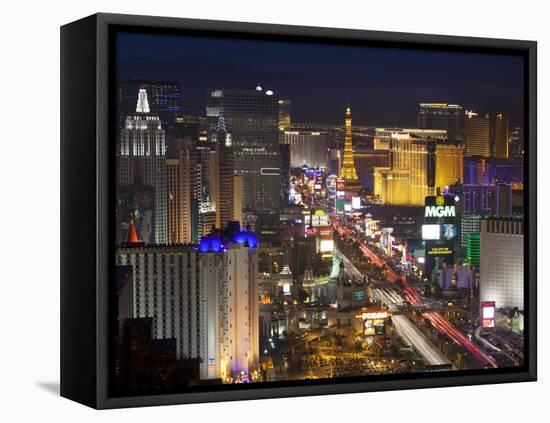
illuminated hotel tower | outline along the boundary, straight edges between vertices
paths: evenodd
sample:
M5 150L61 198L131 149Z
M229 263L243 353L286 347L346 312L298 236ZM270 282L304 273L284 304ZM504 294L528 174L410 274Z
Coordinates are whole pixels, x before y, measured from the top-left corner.
M127 206L137 211L140 217L139 221L135 222L140 238L146 243L162 244L167 242L166 148L165 133L159 117L151 113L146 90L140 87L135 112L128 115L120 132L120 138L116 156L118 204L122 204L129 195L132 199ZM126 226L126 222L121 221L118 232ZM123 212L122 207L116 213ZM122 218L128 218L125 212Z
M216 168L212 170L212 177L216 179L216 189L212 194L216 212L216 227L219 228L226 225L230 221L235 220L234 194L235 188L234 160L231 134L227 131L222 107L215 130L210 135L210 140L214 144L215 158L215 164Z
M343 160L340 172L340 178L344 179L346 183L346 190L352 190L356 188L360 189L360 182L355 167L352 139L351 122L351 108L347 106L345 121L345 140Z
M486 113L478 113L470 110L465 113L466 116L464 129L465 145L465 156L472 157L481 157L486 158L490 157L491 147L490 142L491 138L490 123L490 115Z

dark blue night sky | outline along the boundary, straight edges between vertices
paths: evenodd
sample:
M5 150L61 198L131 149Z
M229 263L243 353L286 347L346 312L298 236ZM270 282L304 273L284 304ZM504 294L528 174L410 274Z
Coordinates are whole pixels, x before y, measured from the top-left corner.
M510 113L510 125L523 125L523 59L518 56L363 47L181 36L120 33L117 40L117 76L122 79L132 78L154 80L181 81L183 89L183 105L185 114L204 115L207 93L214 88L240 88L253 87L259 82L265 87L292 101L292 119L296 122L342 123L346 104L352 105L354 124L416 126L418 104L422 102L456 103L482 111L502 111Z

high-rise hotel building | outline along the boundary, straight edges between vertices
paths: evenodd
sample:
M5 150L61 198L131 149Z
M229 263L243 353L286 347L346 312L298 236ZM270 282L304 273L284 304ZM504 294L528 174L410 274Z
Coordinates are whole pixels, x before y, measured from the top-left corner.
M499 159L507 159L509 156L509 146L510 140L508 118L507 113L497 112L491 114L491 135L492 153L492 157Z
M290 155L290 168L300 168L305 165L311 168L326 168L328 159L329 137L329 133L324 131L293 130L293 128L284 129L284 138L283 143L289 145Z
M507 114L502 112L485 113L468 110L465 114L465 123L464 130L466 150L466 156L470 157L506 159L509 157L509 144L510 140L508 118Z
M200 379L222 379L225 383L242 372L251 376L256 369L259 359L259 341L258 330L259 320L258 303L257 242L252 234L238 229L229 234L217 233L202 238L199 246L179 244L159 246L144 246L140 244L124 244L117 249L116 262L118 266L132 266L135 317L153 317L152 336L157 339L176 338L177 358L200 358Z
M497 308L518 308L523 311L524 305L524 225L523 219L515 218L489 218L481 220L480 235L480 301L495 301Z
M210 161L214 163L211 170L211 178L216 189L212 193L212 201L213 207L216 213L216 227L226 226L228 222L235 220L235 207L234 203L235 195L235 172L233 148L231 133L227 130L222 110L218 118L218 122L209 135L209 140L213 147Z
M490 133L491 135L490 115L487 113L479 113L472 111L466 111L465 116L464 132L465 144L465 155L469 157L479 157L486 158L490 157L491 150Z
M419 108L418 119L418 128L425 129L439 129L447 131L448 141L453 144L463 144L463 134L464 118L462 106L456 104L436 103L421 103Z
M446 137L446 130L412 129L391 129L388 141L389 157L389 167L374 167L374 192L384 204L411 206L421 206L425 204L425 198L436 194L437 188L442 189L446 186L463 180L463 146L449 143ZM384 144L384 137L380 137L379 146ZM388 132L380 128L380 134Z
M212 129L216 127L222 108L225 122L231 133L235 174L243 177L243 208L258 215L262 226L268 228L276 224L280 198L280 154L278 125L279 121L279 99L277 94L259 85L250 89L218 89L211 92L207 100L206 114L208 126Z
M117 81L117 110L120 123L123 124L126 116L132 113L135 109L135 95L140 88L146 90L148 94L148 102L151 114L159 117L163 128L171 136L177 120L183 114L182 103L182 93L180 81L154 81L148 80L131 79Z
M167 220L168 242L177 244L186 243L198 243L200 236L201 221L200 208L202 201L202 168L197 151L190 146L172 151L167 160L167 173L168 207Z
M258 253L253 241L245 241L238 237L248 237L252 234L237 233L225 250L218 250L216 243L219 238L213 237L214 242L209 245L201 243L199 252L204 251L200 258L202 280L207 288L207 298L205 303L206 313L204 322L207 334L206 338L207 346L205 356L207 364L206 370L209 379L220 377L225 381L229 377L238 377L239 372L243 371L250 375L259 365L259 330Z
M165 132L158 116L151 115L146 90L141 88L138 94L136 112L128 115L120 132L120 138L117 150L116 160L117 170L117 185L119 201L121 192L124 191L124 187L149 187L154 198L152 210L148 210L139 218L147 220L140 223L140 239L148 243L167 243L167 208L166 175L166 151ZM129 220L137 216L116 216L119 223L118 233L123 231Z

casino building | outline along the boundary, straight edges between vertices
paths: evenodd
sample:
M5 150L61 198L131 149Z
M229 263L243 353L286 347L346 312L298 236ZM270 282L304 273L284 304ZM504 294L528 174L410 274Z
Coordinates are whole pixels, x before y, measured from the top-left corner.
M447 186L463 181L463 146L450 143L447 139L447 134L445 130L414 129L391 129L387 138L377 137L380 148L386 140L389 151L389 167L374 167L374 195L378 196L383 204L406 206L423 206L426 197L435 195L438 188L442 190ZM376 129L382 134L382 130Z
M189 244L147 245L137 242L129 242L118 247L116 254L116 266L132 266L133 284L134 318L152 318L152 335L154 339L176 339L177 358L200 358L200 379L220 379L224 382L234 381L238 378L252 378L258 364L259 337L258 332L259 319L258 302L258 265L257 240L251 232L241 229L237 222L233 222L222 230L218 230L201 239L199 246ZM136 237L130 237L129 241L137 241Z
M516 307L520 310L524 310L524 226L523 219L517 218L488 218L481 220L480 245L480 301L495 301L496 308L506 308L511 309Z

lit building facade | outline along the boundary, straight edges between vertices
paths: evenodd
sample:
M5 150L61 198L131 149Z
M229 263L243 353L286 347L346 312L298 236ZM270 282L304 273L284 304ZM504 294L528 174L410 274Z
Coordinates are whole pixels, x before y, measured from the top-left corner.
M310 168L327 168L329 137L328 132L307 131L290 129L284 131L284 144L288 144L290 148L290 168L300 168L305 165Z
M465 155L469 157L482 157L486 158L490 157L491 150L490 129L490 115L486 113L479 113L472 111L466 111L464 125L465 151Z
M389 167L389 150L378 150L361 148L363 149L357 149L354 154L354 162L358 177L363 187L367 192L372 193L374 189L374 167Z
M135 110L135 94L141 88L145 89L148 94L148 101L151 114L160 118L163 128L171 135L174 128L176 119L183 114L182 103L182 93L180 81L162 81L136 80L122 80L117 82L117 101L119 121L122 125L127 116Z
M150 216L141 216L149 221L140 223L140 239L147 243L167 243L167 213L166 150L165 133L159 117L151 114L146 90L142 87L139 91L135 113L128 115L124 125L120 132L120 139L116 154L117 176L117 185L120 191L126 186L136 186L153 187L154 206ZM116 216L119 223L118 236L127 226L127 220L132 216Z
M509 130L508 117L507 113L497 112L491 114L491 137L492 157L499 159L507 159L509 156Z
M211 171L211 178L216 189L212 193L213 202L213 206L216 212L216 227L220 227L235 219L235 206L234 202L235 194L235 182L234 159L231 133L227 130L222 110L219 116L217 126L210 134L210 141L213 145L213 150L211 156L211 160L213 164Z
M463 163L464 157L464 147L461 145L454 145L442 143L437 143L436 148L436 167L435 171L436 177L436 186L442 189L445 187L460 183L464 180L464 167Z
M515 127L510 130L509 135L510 140L509 147L509 153L510 157L517 158L522 158L523 156L524 145L523 136L523 131L521 127Z
M427 129L437 129L446 130L449 142L453 144L463 144L463 136L464 116L462 106L454 104L438 103L421 103L419 108L418 119L418 128Z
M420 206L424 205L425 198L436 194L437 188L442 189L450 183L455 183L463 179L463 146L449 144L446 138L446 130L408 129L396 129L391 131L389 139L389 167L374 167L374 193L385 204L411 206ZM385 143L384 131L380 129L378 138L381 143Z
M279 131L283 131L291 126L291 100L285 99L278 100L279 108L279 116L278 125Z
M522 219L512 218L490 218L481 220L480 241L480 301L495 301L497 308L515 308L524 309L524 224Z
M256 238L251 232L242 231L236 224L236 231L227 230L202 238L198 249L201 254L200 261L200 271L207 289L206 316L201 322L207 327L207 349L206 356L208 379L220 377L224 381L241 377L241 372L251 376L259 365L259 311L258 270L258 246Z
M184 149L177 152L175 156L168 158L166 162L167 168L167 181L168 199L167 204L168 208L167 219L168 242L176 244L198 242L200 235L200 207L202 200L202 167L199 161L196 150L188 149Z
M510 216L512 212L512 190L511 185L505 184L499 184L497 185L457 185L449 188L449 192L458 197L457 208L459 212L464 215Z
M206 112L208 125L212 128L216 126L222 108L226 126L231 130L235 174L243 177L243 208L254 212L259 216L261 224L268 227L277 220L280 196L280 156L278 124L279 120L279 98L272 90L266 90L259 85L255 88L249 89L219 89L211 92L207 102Z
M133 270L134 317L138 318L153 317L152 337L156 339L177 338L177 358L189 358L206 357L206 329L203 322L207 319L206 310L202 305L207 299L207 286L201 281L200 268L200 255L192 245L159 245L144 246L137 244L126 244L116 250L116 266L131 266ZM201 371L201 378L205 374Z
M479 267L480 263L480 233L468 233L466 236L466 256L467 262L471 265Z
M480 215L472 214L465 215L461 213L460 220L461 242L461 247L466 250L468 239L469 234L475 234L479 235L480 230L480 226L482 217Z
M200 379L222 379L225 383L244 373L250 377L257 368L259 343L258 327L259 323L258 301L257 242L251 233L238 231L232 234L230 239L218 234L202 238L199 246L181 244L177 245L149 246L126 244L117 249L116 259L119 266L131 266L133 270L134 317L149 317L153 318L152 335L155 339L176 339L177 358L200 358Z

